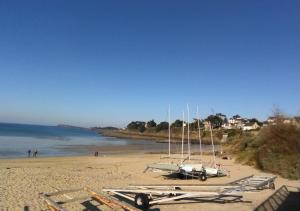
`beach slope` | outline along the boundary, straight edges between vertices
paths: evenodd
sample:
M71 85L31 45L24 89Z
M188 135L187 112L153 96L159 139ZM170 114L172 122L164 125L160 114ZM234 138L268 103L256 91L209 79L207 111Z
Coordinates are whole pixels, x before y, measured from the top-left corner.
M231 160L222 160L221 162L226 169L230 171L231 177L215 178L210 178L205 182L201 182L197 180L182 180L168 179L161 173L157 173L153 172L143 173L146 164L157 162L168 162L160 160L160 155L150 154L132 154L130 155L114 155L102 157L56 157L29 159L0 159L0 209L17 210L24 210L25 206L31 210L37 210L46 209L45 205L39 197L39 193L44 192L53 192L57 189L72 189L76 188L89 187L96 191L100 191L102 187L123 186L131 184L201 184L226 183L252 174L259 175L267 175L251 167L238 164ZM179 201L175 204L161 205L156 205L153 207L162 210L198 210L203 209L212 211L217 210L252 210L275 191L267 189L257 193L245 193L243 198L244 202L220 204L216 203L193 203L187 203L183 201ZM282 185L286 185L295 187L299 187L299 181L285 179L278 177L275 182L276 188L278 188ZM76 202L71 209L81 210L85 209L84 205ZM209 161L209 157L205 157Z

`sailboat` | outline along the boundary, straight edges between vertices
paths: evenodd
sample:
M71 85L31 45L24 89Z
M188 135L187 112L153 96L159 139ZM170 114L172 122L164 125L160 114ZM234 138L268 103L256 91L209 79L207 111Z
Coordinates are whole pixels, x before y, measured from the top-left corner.
M196 177L203 181L205 181L209 177L213 177L226 176L228 173L219 167L221 166L216 164L216 160L214 144L212 127L210 122L210 133L212 148L213 161L213 165L209 166L203 164L201 132L200 123L200 119L199 115L198 106L197 107L197 120L198 132L200 152L200 163L186 163L187 160L191 161L191 154L189 130L189 107L187 104L187 134L188 156L184 159L183 149L184 143L184 130L185 126L184 119L184 111L183 114L182 135L181 150L181 163L156 163L147 165L147 167L144 172L145 172L149 169L153 169L157 170L166 171L173 173L177 173L181 179L188 176ZM170 150L171 142L171 138L170 115L170 105L169 108L169 113L168 111L169 117L169 139L168 143L169 151L168 149L169 154L168 158L171 158L171 148Z
M205 169L208 176L212 177L227 176L227 172L219 167L221 166L216 164L216 159L214 145L213 137L212 132L212 127L210 122L210 133L212 145L213 161L213 165L211 166L205 166Z
M221 166L216 164L216 160L214 144L212 129L211 124L210 122L210 133L212 148L213 160L213 164L212 166L208 166L203 164L202 147L201 131L200 124L199 110L197 105L197 111L196 116L197 116L198 136L199 140L200 156L200 163L186 164L182 161L181 168L187 170L192 169L192 170L200 172L205 171L205 175L209 177L223 176L227 176L227 172L220 168L220 167ZM187 104L188 118L188 123L187 121L188 127L188 160L190 160L191 155L190 148L189 129L189 107ZM182 142L182 159L183 157L183 140ZM183 132L184 130L184 125L183 127Z
M209 123L210 129L210 134L212 149L213 161L213 165L211 166L207 166L205 165L204 167L206 171L206 174L211 177L220 176L226 176L228 175L226 171L220 168L220 167L221 166L216 164L216 160L214 144L212 128L211 123ZM203 162L202 149L201 131L200 124L200 120L198 106L197 107L197 119L198 133L200 148L200 156L201 162Z
M179 163L156 163L147 165L146 169L144 171L145 173L148 169L152 169L171 172L172 174L176 173L180 178L193 177L199 178L200 180L204 181L207 179L207 175L205 169L202 164L200 164L184 163L185 159L183 159L183 154L184 134L184 129L185 125L184 120L184 111L183 114L182 135L182 141L181 162ZM189 108L187 104L188 118L187 124L188 128L188 160L190 160L190 150L189 129ZM170 129L171 131L170 122L170 106L169 109L169 140L168 144L169 148L169 158L171 158L170 151L171 153L170 147L171 137L170 133L171 135Z

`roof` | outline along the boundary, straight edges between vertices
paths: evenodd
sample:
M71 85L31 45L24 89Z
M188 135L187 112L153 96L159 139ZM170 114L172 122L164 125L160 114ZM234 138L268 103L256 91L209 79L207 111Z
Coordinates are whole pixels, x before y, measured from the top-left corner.
M256 123L257 124L256 122L248 122L250 123L246 123L245 126L252 126Z

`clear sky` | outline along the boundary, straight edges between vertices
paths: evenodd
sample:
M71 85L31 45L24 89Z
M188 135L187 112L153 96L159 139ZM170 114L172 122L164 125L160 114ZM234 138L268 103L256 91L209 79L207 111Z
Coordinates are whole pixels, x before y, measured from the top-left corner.
M171 105L172 119L178 118L188 102L193 115L198 104L201 117L206 116L214 112L222 112L229 116L236 114L246 117L256 117L262 121L272 114L274 105L289 115L300 115L300 66L299 62L300 56L300 7L299 0L268 0L184 1L164 0L108 1L42 0L30 1L0 0L0 122L11 122L45 124L63 123L86 126L124 126L131 120L149 120L153 118L157 121L167 120L167 108Z

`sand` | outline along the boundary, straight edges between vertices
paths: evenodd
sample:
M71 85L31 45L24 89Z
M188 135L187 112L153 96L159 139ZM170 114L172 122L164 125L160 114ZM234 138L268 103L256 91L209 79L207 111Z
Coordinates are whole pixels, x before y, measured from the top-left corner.
M269 175L248 166L235 163L234 160L221 160L222 165L231 172L231 177L211 178L204 182L197 180L189 180L169 179L163 176L163 172L152 172L142 173L147 163L158 162L162 162L160 155L150 154L130 154L128 155L111 155L96 157L80 156L82 157L61 157L14 159L0 159L0 210L23 210L26 206L31 210L47 210L46 206L39 197L39 193L44 192L54 192L55 188L60 189L69 189L85 187L89 187L96 191L100 191L102 187L125 186L131 184L214 184L226 183L252 174L259 175ZM156 205L150 208L153 210L211 210L252 210L275 191L268 189L255 193L244 193L243 202L221 204L208 202L202 203L186 203L186 201L178 201L174 204ZM300 187L299 181L288 180L278 177L275 182L276 189L283 185L295 187ZM76 203L71 205L71 210L83 210L86 208L82 204ZM207 156L205 160L211 160Z

